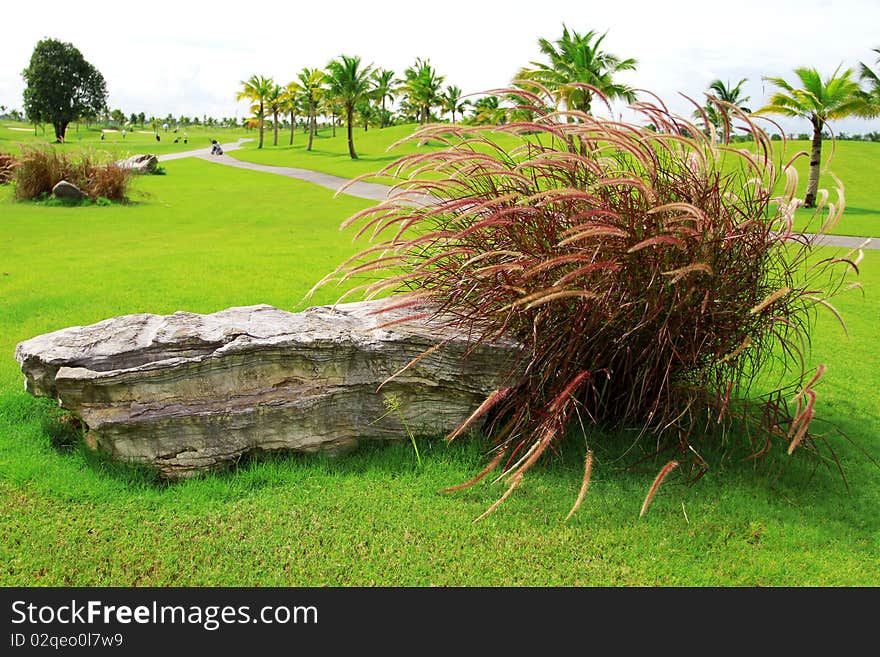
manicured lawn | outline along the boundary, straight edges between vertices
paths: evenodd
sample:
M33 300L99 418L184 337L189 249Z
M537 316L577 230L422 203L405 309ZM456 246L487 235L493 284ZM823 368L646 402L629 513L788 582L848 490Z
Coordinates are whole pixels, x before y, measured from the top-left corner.
M329 128L322 129L315 141L311 152L306 151L307 136L297 131L293 146L288 146L289 132L282 132L279 137L279 147L272 146L271 132L267 131L264 149L257 149L256 142L249 143L241 150L229 154L237 159L268 165L304 168L344 177L351 177L373 173L402 156L438 148L441 144L434 142L425 145L409 142L388 151L389 146L411 134L418 125L403 125L383 129L355 130L355 143L359 159L353 162L348 154L345 128L337 129L337 137L332 137ZM873 202L878 196L875 173L880 162L880 143L847 141L834 143L833 153L830 142L826 142L823 153L823 165L830 163L829 169L845 184L846 211L838 226L831 230L832 234L880 237L880 206ZM804 157L797 161L799 180L798 193L802 196L806 187L808 172L808 158ZM800 209L797 214L798 228L816 227L824 220L824 213L817 223L810 223L811 211ZM820 179L820 186L828 189L830 193L829 201L836 202L834 182L830 175L824 172ZM786 148L790 157L801 150L809 151L810 143L806 141L789 141ZM501 136L501 143L512 140ZM389 178L381 182L393 183ZM733 145L745 148L747 144Z
M117 158L136 153L154 153L158 155L209 147L212 137L223 142L234 141L243 137L250 137L254 134L242 129L224 129L195 126L183 128L176 134L171 130L165 131L160 129L161 142L156 142L155 137L149 127L144 128L136 127L123 138L120 132L107 132L103 141L101 139L102 129L97 126L90 127L72 125L68 127L66 144L61 147L67 150L94 149L112 152ZM33 127L23 123L0 121L0 152L19 153L22 145L41 143L54 142L54 133L51 124L44 124L45 131L38 127L35 135ZM188 143L183 143L184 134L188 139ZM175 138L179 139L178 144L173 143Z
M12 203L9 188L0 188L0 558L0 585L791 585L880 585L880 471L844 439L830 436L847 473L849 491L834 470L813 467L800 452L755 467L735 444L729 453L707 446L712 471L693 487L668 479L644 519L637 518L642 499L663 459L651 460L630 472L617 457L629 446L628 436L589 438L597 454L592 484L582 508L567 525L562 522L581 484L583 441L575 438L543 468L535 468L518 491L487 521L471 523L503 490L497 485L484 484L447 496L436 490L469 478L481 468L482 444L471 438L449 446L437 440L420 440L423 468L417 469L410 444L368 447L343 458L288 457L243 464L235 471L169 486L156 485L137 472L103 462L80 447L55 447L51 437L61 434L52 404L26 395L13 355L16 342L51 330L133 312L210 311L265 302L296 311L312 283L355 250L349 235L338 233L339 222L367 203L289 179L186 160L167 162L168 175L138 178L134 206L64 208ZM865 295L850 293L835 303L848 319L849 339L829 314L822 315L813 345L814 360L830 367L819 388L817 411L877 458L880 453L880 396L876 334L880 311L880 253L871 251L861 265ZM331 302L340 291L324 288L311 303ZM880 208L880 193L863 201L866 208Z
M267 129L263 149L257 149L257 131L252 132L256 141L246 144L242 149L229 154L239 160L270 165L303 168L348 178L377 172L403 155L432 150L441 146L438 142L422 145L412 141L388 151L389 147L399 140L410 136L419 126L415 124L390 126L383 129L373 128L364 132L362 128L355 129L354 138L358 160L352 160L348 152L346 127L337 128L334 138L330 128L321 128L313 143L313 151L307 151L308 135L298 129L295 135L293 147L289 145L289 130L279 132L279 147L272 146L272 132Z
M829 202L838 203L834 181L829 172L837 176L844 185L846 210L838 225L832 230L831 234L880 237L880 207L876 173L880 164L880 143L871 142L839 141L832 146L830 142L824 142L820 187L829 190ZM805 192L808 175L809 157L802 157L796 162L799 177L798 194L802 196ZM818 228L826 216L824 212L814 223L808 224L813 211L801 208L796 214L799 227ZM801 151L810 152L810 141L793 141L787 143L787 151L792 154Z

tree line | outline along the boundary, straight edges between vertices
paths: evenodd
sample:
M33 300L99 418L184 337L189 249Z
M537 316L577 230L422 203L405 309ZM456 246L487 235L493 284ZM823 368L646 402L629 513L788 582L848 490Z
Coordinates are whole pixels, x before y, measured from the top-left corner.
M291 145L298 116L308 135L307 151L312 149L319 115L330 116L333 135L339 122L346 124L349 156L355 160L354 125L385 127L395 121L427 123L449 114L453 125L457 119L475 123L500 123L531 118L521 104L503 95L485 95L473 101L463 99L460 87L444 84L445 78L425 59L419 58L399 77L393 71L365 63L357 55L340 55L322 68L304 68L283 86L270 77L255 74L241 84L235 98L249 101L251 115L244 123L259 128L259 148L263 148L265 120L272 117L274 146L279 142L279 116L289 121ZM713 80L707 89L705 106L695 108L694 117L721 139L730 140L730 113L774 114L807 120L812 128L810 169L805 205L814 206L818 184L823 132L831 121L853 116L868 118L880 116L880 73L862 62L858 69L840 67L824 78L814 67L795 68L795 83L774 75L762 78L776 89L766 105L752 112L743 93L745 78L734 84ZM532 62L518 71L510 86L552 95L563 118L566 112L593 113L595 99L635 101L636 91L619 81L620 72L635 70L639 62L634 58L623 58L606 51L602 45L606 35L591 30L582 34L563 25L562 36L554 40L539 38L538 47L545 60ZM108 113L106 84L102 75L72 44L46 39L39 41L23 74L25 80L24 109L29 121L53 123L57 140L61 142L71 121L102 117L122 123L127 118L119 109ZM218 120L204 116L202 124L227 125L235 119ZM144 124L145 115L130 114L128 122ZM199 124L198 118L180 117L179 124ZM160 118L150 117L151 125L158 130ZM398 100L396 112L389 109Z
M312 150L319 115L330 117L333 134L340 121L347 126L349 153L353 160L357 158L354 142L353 131L355 125L362 125L365 131L372 126L383 128L396 122L416 122L423 124L438 119L437 111L450 114L453 123L462 117L469 102L462 100L462 90L456 85L444 85L445 79L428 60L419 58L398 77L394 71L364 63L359 56L341 55L328 63L323 69L306 67L297 73L295 79L282 86L270 77L255 75L242 82L235 99L249 101L252 120L259 129L258 149L264 146L265 120L271 117L274 130L273 145L278 145L279 116L289 118L290 133L289 144L293 143L296 118L301 117L308 133L307 150ZM389 109L394 100L400 100L396 113Z

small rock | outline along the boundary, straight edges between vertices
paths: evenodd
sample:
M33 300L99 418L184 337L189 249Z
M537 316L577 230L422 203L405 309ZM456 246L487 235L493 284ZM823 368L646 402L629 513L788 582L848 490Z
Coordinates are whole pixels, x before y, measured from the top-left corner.
M88 195L75 185L62 179L52 188L52 194L57 198L62 200L79 201L88 198Z
M154 154L143 154L132 156L117 163L122 169L127 169L136 174L149 174L154 172L158 164L158 157Z

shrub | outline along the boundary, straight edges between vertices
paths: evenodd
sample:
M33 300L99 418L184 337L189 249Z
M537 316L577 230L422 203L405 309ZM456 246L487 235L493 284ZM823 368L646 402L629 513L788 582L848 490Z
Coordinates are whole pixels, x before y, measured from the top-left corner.
M14 174L14 170L17 165L16 159L11 155L3 153L0 153L0 184L5 184L12 180Z
M634 107L657 131L574 112L557 112L542 96L514 90L536 120L486 127L426 127L411 138L446 140L446 150L403 157L380 173L403 178L391 198L348 219L377 242L318 283L371 276L356 288L371 296L395 291L394 306L411 305L412 315L442 315L478 342L511 335L526 347L525 374L510 377L450 439L479 419L493 440L494 459L470 484L499 466L508 483L505 499L546 450L563 438L569 425L635 428L650 452L671 456L651 487L645 507L664 477L677 466L691 478L698 478L709 465L700 453L703 437L728 433L735 424L757 458L781 441L790 453L799 445L815 450L820 443L808 431L815 400L814 385L824 369L806 371L803 358L817 310L841 287L846 270L857 270L857 258L815 258L812 245L842 213L842 195L814 236L792 232L797 177L791 162L775 154L769 137L749 116L724 103L722 109L755 144L745 150L718 143L708 121L704 130L654 104L640 103ZM755 399L749 389L758 373L779 360L790 381ZM593 459L589 450L578 506L588 481ZM499 133L516 146L498 146Z
M33 199L49 193L59 181L65 180L77 186L93 200L103 197L113 201L125 201L127 188L131 178L130 171L120 167L114 160L100 160L93 153L83 152L75 159L70 155L59 149L47 145L29 146L24 148L14 175L16 187L15 194L18 199Z

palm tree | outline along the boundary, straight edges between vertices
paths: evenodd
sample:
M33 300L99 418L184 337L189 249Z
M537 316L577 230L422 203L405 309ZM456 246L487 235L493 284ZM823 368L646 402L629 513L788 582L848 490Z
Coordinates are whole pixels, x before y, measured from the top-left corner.
M772 77L763 78L781 90L773 95L766 106L760 109L756 114L775 114L808 119L813 127L813 134L808 181L804 203L805 207L815 207L818 188L822 141L822 131L828 121L853 116L869 117L875 115L875 108L852 78L853 70L849 68L841 73L839 66L830 77L823 81L815 68L799 68L794 70L804 88L796 89L782 78Z
M752 113L745 105L751 98L743 95L742 87L748 79L744 78L732 87L728 81L727 85L719 79L712 81L709 85L707 96L712 99L730 104L741 111L747 113ZM729 121L726 115L715 102L708 101L703 108L694 111L693 116L698 119L705 115L706 119L717 129L721 130L726 127L725 134L729 131Z
M609 100L620 99L630 102L635 101L635 92L629 87L614 81L613 76L621 71L634 70L637 64L635 59L623 59L599 49L607 33L600 35L591 30L582 35L564 25L561 38L553 42L543 38L539 39L539 48L549 59L549 63L531 62L533 68L523 68L518 75L519 79L538 82L555 94L559 103L564 103L567 109L590 113L594 92L579 85L585 84L594 87Z
M866 93L866 97L868 101L880 110L880 75L865 64L861 62L860 67L860 76L861 80L869 85L869 89ZM880 48L875 48L874 52L880 55ZM880 58L879 56L876 63L880 63Z
M474 104L474 114L473 119L476 124L503 124L506 120L506 112L505 108L501 106L499 97L495 95L488 95L477 100Z
M379 109L367 100L363 100L355 107L358 118L363 126L365 132L368 131L369 125L376 125L378 119L380 119L379 113Z
M379 68L372 73L373 95L374 99L380 103L380 128L386 127L386 100L393 102L398 90L399 82L395 79L393 71Z
M279 85L273 84L265 100L265 106L271 113L273 118L274 146L278 146L278 136L279 126L278 117L279 113L285 110L285 101L283 88Z
M296 114L299 109L299 105L300 95L302 91L302 87L296 82L291 82L283 89L282 100L283 109L289 113L290 125L290 136L289 145L293 146L295 129L295 120Z
M450 84L446 89L441 99L443 110L451 113L452 117L452 124L455 125L455 116L457 111L463 117L464 109L470 103L467 101L461 102L461 88Z
M240 82L242 85L242 90L236 93L236 100L246 100L253 101L256 112L256 117L259 123L259 141L258 148L263 148L265 105L265 101L275 84L273 80L259 75L253 75L249 80Z
M372 65L362 66L360 56L342 56L329 62L327 66L327 79L330 95L337 99L344 108L346 116L348 144L349 152L351 159L357 159L353 139L353 119L354 109L360 100L366 98L370 89L369 79L372 69Z
M405 70L405 77L404 88L409 96L410 102L420 108L419 123L424 124L430 120L430 108L440 103L440 91L445 77L438 75L436 70L431 66L429 61L417 58L415 64Z
M308 151L312 151L313 139L317 131L317 121L316 116L317 106L323 92L326 79L325 73L319 69L315 69L303 68L297 77L308 106L308 115L309 137L307 148Z

